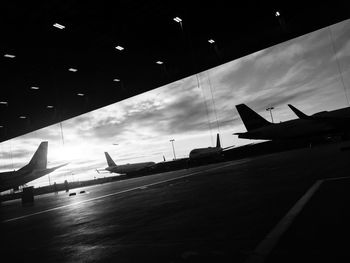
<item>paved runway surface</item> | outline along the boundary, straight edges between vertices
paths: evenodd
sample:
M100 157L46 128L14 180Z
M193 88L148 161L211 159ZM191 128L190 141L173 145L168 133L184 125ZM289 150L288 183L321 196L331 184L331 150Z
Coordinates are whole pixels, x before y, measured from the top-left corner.
M12 201L1 203L0 214L0 227L2 239L1 258L7 258L14 262L26 261L41 262L186 262L244 262L268 233L318 178L346 176L350 151L341 151L339 143L315 148L299 150L247 159L216 164L143 177L73 190L77 195L71 196L63 192L35 197L35 205L22 207L20 201ZM87 192L80 194L81 189Z
M270 255L267 260L268 263L279 262L337 262L350 262L349 245L348 241L350 234L350 227L349 223L350 217L350 177L348 178L340 178L336 180L328 180L324 181L318 190L291 226Z

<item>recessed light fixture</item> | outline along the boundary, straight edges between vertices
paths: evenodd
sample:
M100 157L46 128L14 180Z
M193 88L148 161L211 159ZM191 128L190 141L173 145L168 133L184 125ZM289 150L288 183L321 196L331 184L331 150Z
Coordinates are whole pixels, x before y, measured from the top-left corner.
M182 19L178 17L176 17L172 19L174 20L174 21L178 23L182 22Z
M212 39L210 39L207 41L211 44L215 43L216 42Z
M118 45L118 46L115 47L116 49L120 51L124 50L124 47Z
M279 11L276 11L275 16L277 17L281 16L280 15Z
M51 109L55 107L51 105L47 105L47 108Z
M84 94L82 93L77 93L78 96L84 96Z
M58 23L56 23L52 25L57 28L62 30L63 28L64 30L65 26Z
M155 62L160 65L163 64L163 63L164 62L160 61Z
M0 101L0 104L4 105L8 105L8 102L4 101Z
M21 119L26 119L26 116L22 116L18 117Z
M4 54L4 57L9 58L15 58L16 56L12 54Z
M3 128L5 126L0 125L0 128Z
M120 82L120 79L114 78L116 79L113 79L114 82Z
M33 90L39 90L39 87L33 86L30 88Z
M74 68L69 68L68 70L72 72L77 72L78 70Z

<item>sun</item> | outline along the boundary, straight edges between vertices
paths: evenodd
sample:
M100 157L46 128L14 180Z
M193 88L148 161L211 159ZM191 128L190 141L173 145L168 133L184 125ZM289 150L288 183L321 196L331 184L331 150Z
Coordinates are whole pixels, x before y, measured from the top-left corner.
M49 150L48 154L48 158L50 162L63 161L67 161L71 162L72 161L81 159L84 156L86 156L86 152L85 147L83 147L79 145L58 145L60 146L51 147Z

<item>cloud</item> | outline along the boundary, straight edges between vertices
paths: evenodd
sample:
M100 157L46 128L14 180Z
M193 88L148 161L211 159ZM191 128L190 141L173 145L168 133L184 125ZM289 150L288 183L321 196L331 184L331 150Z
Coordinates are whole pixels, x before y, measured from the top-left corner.
M347 57L349 57L350 55L350 40L348 40L343 46L339 48L339 50L336 54L335 56L334 54L333 60L337 59L341 59Z
M270 67L271 65L284 63L287 61L292 61L298 57L302 56L305 52L305 49L301 43L295 42L291 43L287 42L288 43L279 45L269 48L269 52L265 52L265 54L257 59L255 61L255 66L259 68L265 69Z
M1 158L4 162L4 159L8 160L15 159L22 159L28 157L28 153L22 150L15 150L17 151L0 152L0 160Z
M195 132L205 129L204 125L207 121L206 112L207 108L202 96L202 90L198 87L196 77L192 77L180 82L181 86L175 84L163 87L151 92L143 94L143 96L137 96L130 100L114 104L94 112L88 114L75 120L69 121L63 125L66 131L77 125L76 131L80 137L89 138L111 140L115 138L125 139L132 134L138 134L140 139L146 139L150 136L156 136L168 134L187 132ZM146 134L146 138L142 138L142 134ZM176 90L173 89L176 85Z

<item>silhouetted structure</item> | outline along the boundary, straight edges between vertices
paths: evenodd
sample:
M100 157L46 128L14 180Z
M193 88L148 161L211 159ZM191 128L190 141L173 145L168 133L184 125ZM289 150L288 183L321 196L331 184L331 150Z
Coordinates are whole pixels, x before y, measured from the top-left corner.
M65 180L64 183L64 187L66 192L70 191L69 190L69 185L67 180Z
M33 203L34 201L34 190L33 192L34 187L32 185L31 187L27 187L23 188L22 196L21 200L22 198L22 205L29 204Z

